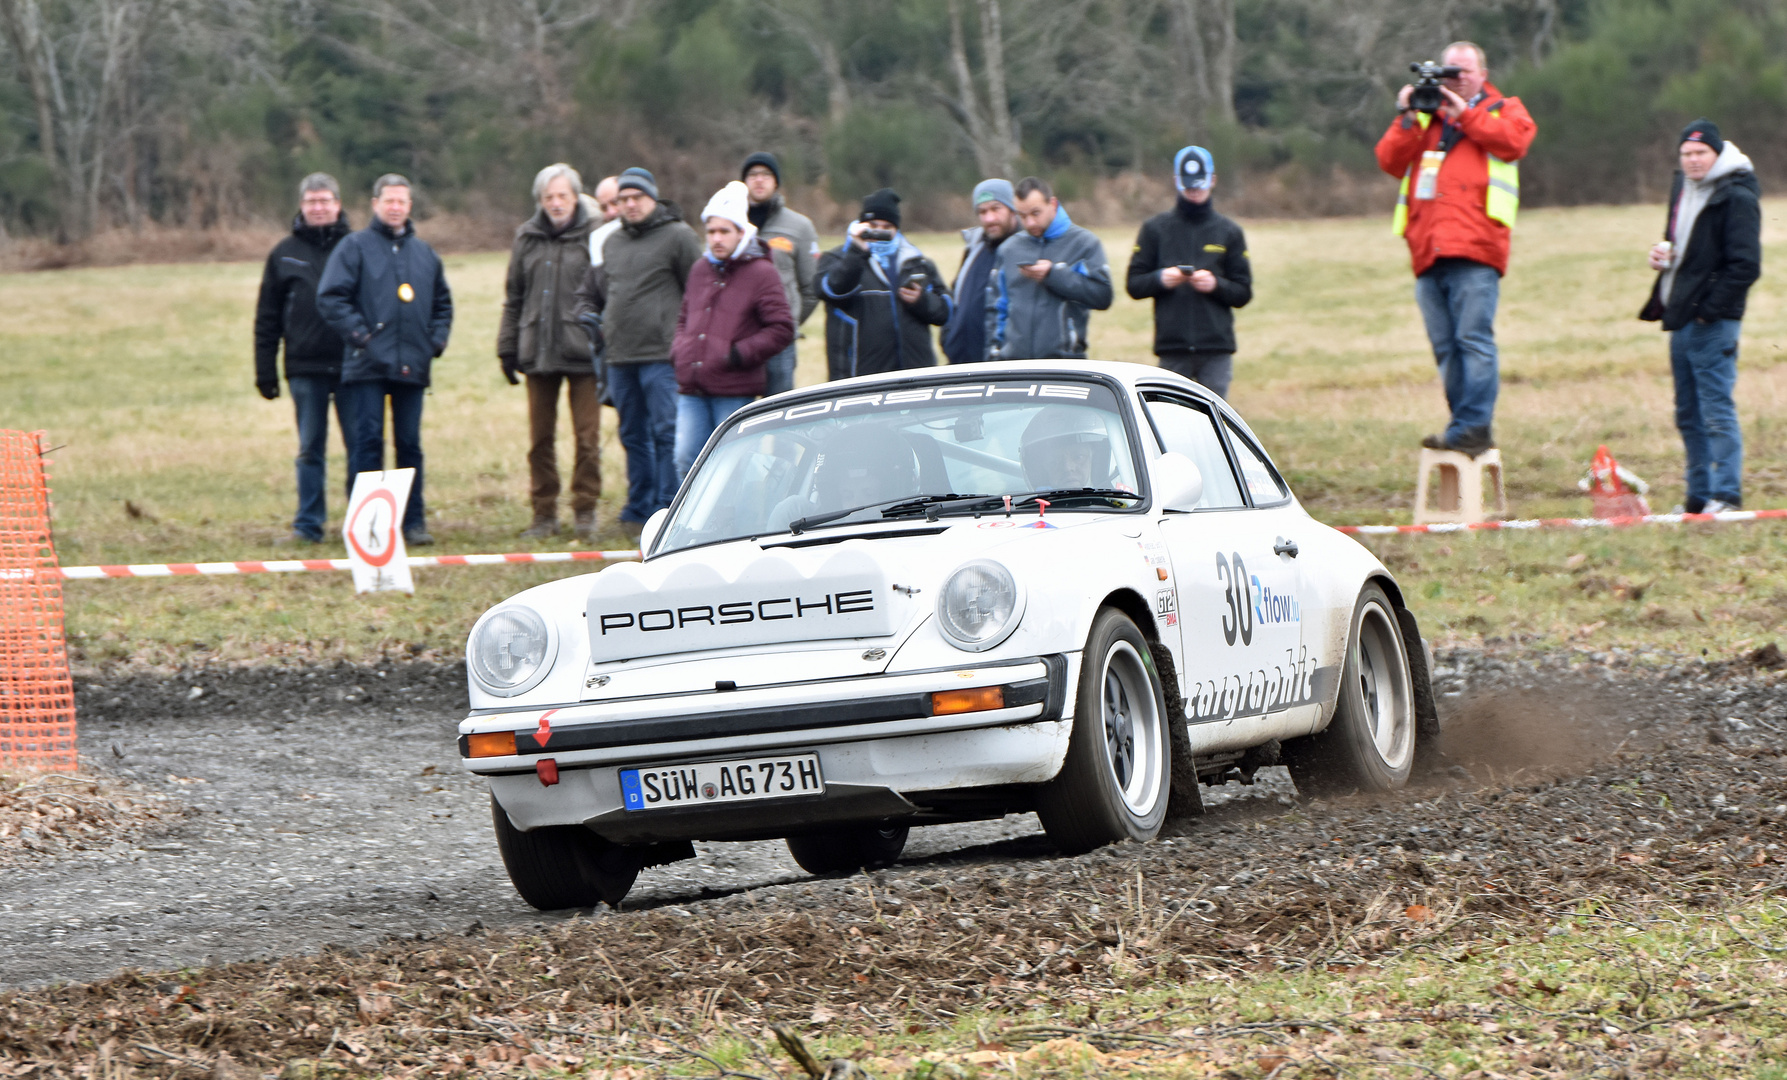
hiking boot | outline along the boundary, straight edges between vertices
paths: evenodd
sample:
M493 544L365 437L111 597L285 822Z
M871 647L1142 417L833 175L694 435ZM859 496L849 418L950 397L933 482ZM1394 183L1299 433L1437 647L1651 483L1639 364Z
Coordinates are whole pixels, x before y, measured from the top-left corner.
M519 538L527 540L542 539L553 537L560 533L560 523L556 517L546 517L536 516L530 526L519 533Z
M597 531L596 511L592 509L576 511L574 522L574 535L577 540L588 542L595 538Z
M407 530L404 533L405 544L411 546L429 546L435 543L435 538L423 527Z
M1421 444L1424 448L1462 452L1474 458L1495 447L1495 443L1489 427L1469 429L1450 441L1444 433L1434 434L1423 437Z

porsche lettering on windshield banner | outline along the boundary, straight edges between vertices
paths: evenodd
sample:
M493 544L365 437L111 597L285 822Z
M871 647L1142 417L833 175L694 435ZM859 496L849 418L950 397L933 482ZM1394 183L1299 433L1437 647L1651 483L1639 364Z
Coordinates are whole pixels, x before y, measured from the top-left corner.
M1002 404L1031 400L1039 402L1090 401L1108 409L1114 403L1109 390L1085 384L1058 384L1017 381L947 385L856 394L798 404L753 416L741 422L734 431L742 435L774 421L791 422L904 410L927 404L967 403Z

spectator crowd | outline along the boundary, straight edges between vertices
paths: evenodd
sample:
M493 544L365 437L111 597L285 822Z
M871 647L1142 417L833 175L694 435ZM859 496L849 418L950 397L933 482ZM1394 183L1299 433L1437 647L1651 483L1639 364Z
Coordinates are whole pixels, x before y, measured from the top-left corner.
M524 539L559 535L562 484L555 451L560 396L566 399L575 447L569 488L573 531L580 541L596 537L601 406L615 407L628 487L618 524L633 537L674 494L714 430L752 399L793 389L799 330L822 304L828 379L936 366L934 335L948 364L1087 356L1091 315L1113 304L1112 273L1099 237L1076 223L1044 178L988 178L971 189L974 218L951 281L904 233L900 194L888 188L867 193L841 244L823 251L814 223L785 202L779 159L757 151L691 221L641 166L602 179L588 195L578 170L560 162L540 170L531 188L537 211L515 230L495 351L503 377L527 389L530 520ZM352 232L336 180L319 172L303 179L291 234L268 255L256 318L256 386L266 399L278 398L280 345L298 428L296 542L324 538L328 414L332 402L347 455L348 489L359 472L382 469L388 408L396 467L417 469L401 525L409 544L432 544L425 513L421 419L433 361L446 349L455 309L439 257L414 231L411 182L393 173L375 181L368 227ZM1409 245L1416 295L1451 412L1450 424L1422 444L1477 455L1489 448L1500 372L1493 323L1518 203L1518 167L1537 129L1521 102L1494 89L1481 48L1460 41L1441 55L1454 70L1433 113L1413 108L1408 86L1376 151L1380 166L1402 182L1393 225ZM1663 240L1648 255L1659 279L1643 315L1671 331L1678 423L1686 446L1689 512L1740 507L1742 443L1732 402L1744 293L1760 272L1758 189L1749 161L1705 119L1686 128ZM1173 159L1174 206L1141 225L1124 277L1128 296L1152 301L1157 363L1226 398L1237 349L1233 311L1250 303L1254 286L1244 230L1213 207L1218 168L1209 149L1187 145Z

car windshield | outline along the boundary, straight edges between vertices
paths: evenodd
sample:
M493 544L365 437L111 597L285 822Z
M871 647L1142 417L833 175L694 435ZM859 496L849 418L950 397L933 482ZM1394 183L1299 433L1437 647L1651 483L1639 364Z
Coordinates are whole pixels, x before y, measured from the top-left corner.
M1005 497L1047 499L1054 511L1114 509L1139 505L1139 487L1131 447L1115 394L1101 383L1013 378L849 392L743 416L726 428L710 454L692 474L654 554L724 541L913 516L984 512L1002 508Z

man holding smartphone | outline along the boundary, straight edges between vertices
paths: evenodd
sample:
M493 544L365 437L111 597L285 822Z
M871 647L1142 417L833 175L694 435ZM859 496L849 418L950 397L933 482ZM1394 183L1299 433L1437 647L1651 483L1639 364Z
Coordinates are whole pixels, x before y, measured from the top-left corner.
M1179 193L1174 209L1151 218L1141 227L1128 269L1127 290L1132 299L1154 298L1155 350L1160 366L1194 380L1225 399L1231 382L1235 344L1233 309L1244 306L1252 299L1251 272L1245 237L1239 225L1213 210L1211 200L1216 179L1212 154L1200 146L1181 148L1174 160L1174 181Z

